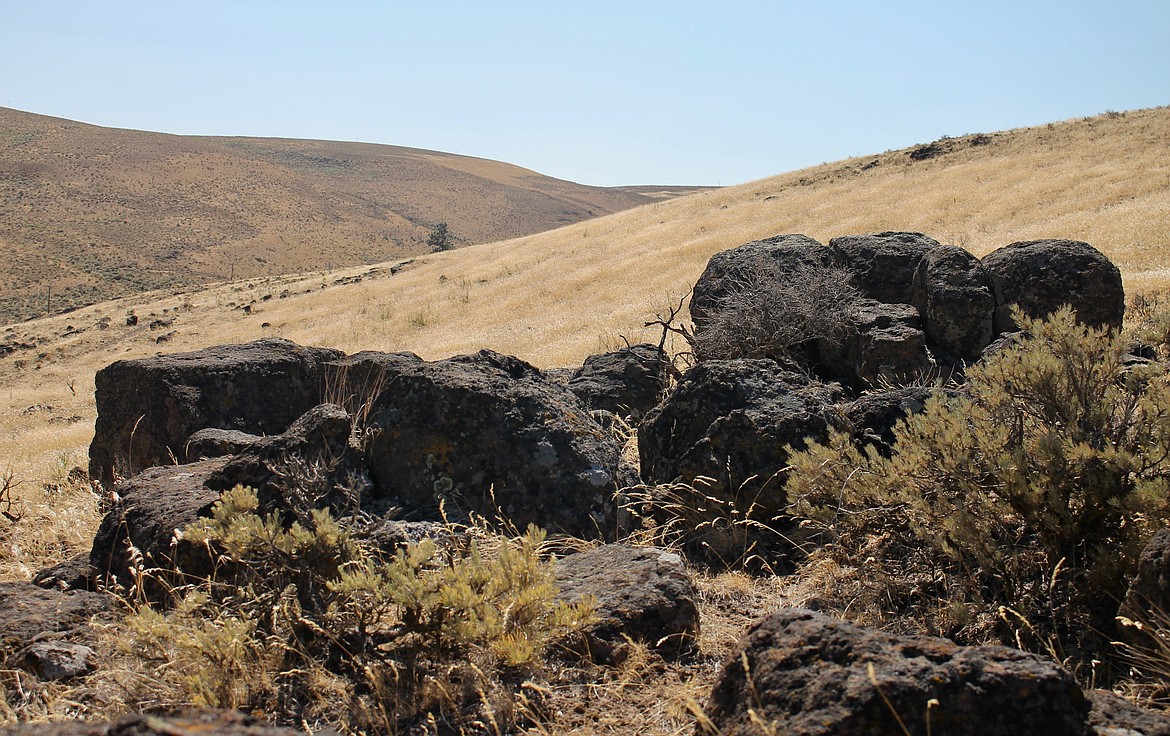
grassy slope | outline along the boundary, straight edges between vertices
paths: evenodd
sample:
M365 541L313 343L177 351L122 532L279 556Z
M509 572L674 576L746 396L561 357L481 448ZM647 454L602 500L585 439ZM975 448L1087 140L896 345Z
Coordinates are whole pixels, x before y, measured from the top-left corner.
M271 335L348 350L412 350L431 359L488 347L520 356L542 366L572 365L592 352L656 336L641 325L687 293L711 254L758 237L802 231L824 241L836 235L895 229L918 230L981 254L1016 240L1045 237L1086 239L1120 263L1130 292L1170 285L1166 252L1170 230L1170 108L1066 122L996 134L983 146L966 137L942 142L955 150L932 160L912 161L906 150L853 159L738 186L660 202L540 234L422 257L395 275L363 267L338 272L254 279L185 293L163 293L95 305L67 314L12 326L0 339L37 345L0 358L0 384L6 387L0 409L0 454L22 477L39 478L54 468L82 465L93 430L93 372L115 359L191 349ZM170 327L151 330L149 323L155 318L175 318ZM123 324L128 308L143 318L135 328ZM96 327L103 315L111 320L108 330ZM253 301L250 316L241 308ZM53 409L27 411L40 404Z
M272 139L177 136L100 127L0 108L0 244L8 258L0 271L0 322L43 314L45 310L99 301L148 289L201 284L211 281L371 263L422 252L431 226L446 221L459 244L487 242L541 231L652 201L638 192L585 186L548 177L506 163L407 148L358 143Z

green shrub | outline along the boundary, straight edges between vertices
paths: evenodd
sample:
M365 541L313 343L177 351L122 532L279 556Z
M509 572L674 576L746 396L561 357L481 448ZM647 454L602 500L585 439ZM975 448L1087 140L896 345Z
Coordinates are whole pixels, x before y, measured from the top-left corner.
M1028 338L968 371L969 383L959 398L934 397L923 412L899 425L894 453L888 458L857 448L840 432L826 443L792 455L788 490L794 513L820 529L829 551L854 566L912 563L903 573L926 572L911 589L896 590L896 583L871 593L904 606L919 606L930 627L961 638L998 626L995 634L1008 643L1072 653L1082 647L1099 648L1108 641L1113 616L1151 526L1170 518L1170 384L1162 368L1125 366L1125 339L1078 324L1067 308L1042 321L1021 319ZM945 595L956 599L952 605L940 604Z
M176 592L177 605L167 612L141 607L130 619L134 648L158 663L161 677L154 687L170 690L152 698L215 707L258 708L290 723L321 721L352 731L394 732L422 719L515 721L523 695L521 683L538 670L549 646L591 620L589 604L570 605L557 600L551 563L542 559L543 531L533 528L516 540L464 529L441 548L430 540L408 546L385 560L363 546L325 510L313 511L310 524L286 524L275 514L260 518L255 491L238 487L224 494L209 516L185 528L184 538L206 544L218 563L216 574L199 586Z

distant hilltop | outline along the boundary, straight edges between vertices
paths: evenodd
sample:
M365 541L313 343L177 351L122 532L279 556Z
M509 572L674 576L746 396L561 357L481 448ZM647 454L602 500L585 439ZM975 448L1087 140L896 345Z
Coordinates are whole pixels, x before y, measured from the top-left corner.
M439 152L373 144L282 139L182 136L109 128L0 108L0 244L6 256L0 280L0 323L152 289L369 264L422 253L435 226L445 222L454 247L522 236L616 212L692 189L684 187L602 188L555 179L506 163Z

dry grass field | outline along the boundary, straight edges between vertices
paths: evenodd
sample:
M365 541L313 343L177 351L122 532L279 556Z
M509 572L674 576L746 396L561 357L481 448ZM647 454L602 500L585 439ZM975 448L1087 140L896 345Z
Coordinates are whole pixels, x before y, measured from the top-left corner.
M16 320L151 289L195 286L206 282L372 263L423 252L431 227L447 222L457 245L494 241L542 231L654 200L635 191L583 186L496 161L392 146L322 141L181 136L100 127L0 108L0 246L7 257L0 271L0 321Z
M713 252L783 232L803 232L824 242L837 235L894 230L918 230L981 255L1014 241L1061 236L1088 241L1119 263L1129 294L1161 291L1170 284L1170 108L1120 113L992 134L943 139L930 145L836 162L734 187L665 200L538 234L369 266L269 276L140 294L0 329L0 386L0 461L18 483L14 493L36 535L23 535L0 553L0 579L26 579L46 562L87 546L97 519L96 496L64 481L71 467L84 466L94 423L93 372L114 360L275 336L344 350L409 350L432 359L487 347L520 356L541 367L576 365L589 353L659 336L642 325L684 298ZM622 668L596 673L597 681L553 683L553 707L562 712L556 733L683 733L692 728L686 700L701 698L723 653L758 612L801 600L809 591L729 573L703 578L703 656L681 669L635 658ZM126 324L129 311L139 317L136 325Z

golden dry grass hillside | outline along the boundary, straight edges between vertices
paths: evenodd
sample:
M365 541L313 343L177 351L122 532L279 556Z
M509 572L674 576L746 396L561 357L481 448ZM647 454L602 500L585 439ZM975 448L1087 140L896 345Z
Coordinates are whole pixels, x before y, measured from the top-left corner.
M187 291L173 290L103 303L70 313L0 328L0 342L9 352L0 359L0 459L32 484L77 465L84 467L94 421L93 372L114 360L274 336L347 350L412 350L430 360L489 347L547 367L578 364L588 353L658 336L642 324L686 295L711 254L756 238L799 231L824 241L837 235L898 229L921 231L980 255L1017 240L1064 236L1090 242L1119 263L1130 293L1164 288L1170 283L1170 107L1056 123L1046 126L938 141L925 152L920 147L851 159L729 188L659 202L544 233L420 257L398 270L385 266L252 279ZM136 326L125 324L129 309L140 318Z
M494 241L534 233L653 201L637 191L583 186L496 161L393 146L305 140L179 136L102 127L0 108L0 245L6 257L0 269L0 321L21 319L145 290L370 263L423 252L431 227L447 222L458 245Z

